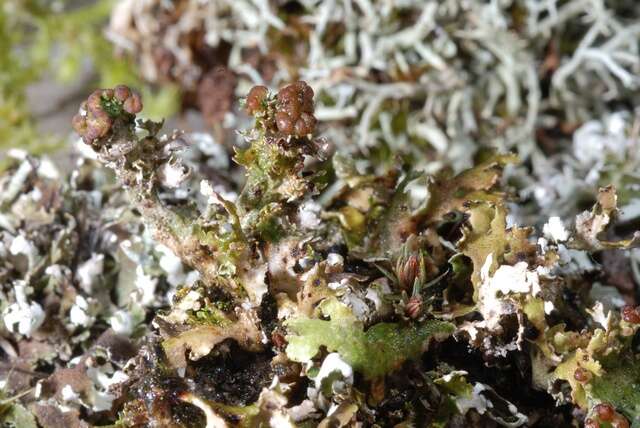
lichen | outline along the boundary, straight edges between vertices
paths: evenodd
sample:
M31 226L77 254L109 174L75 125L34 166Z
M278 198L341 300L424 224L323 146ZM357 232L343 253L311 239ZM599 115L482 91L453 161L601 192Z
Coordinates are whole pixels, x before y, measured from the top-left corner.
M638 356L640 276L638 170L639 3L632 1L445 0L437 2L186 0L106 0L82 2L6 1L0 11L0 150L9 147L0 164L0 420L18 426L203 427L398 427L573 426L621 428L640 425ZM66 147L52 157L40 156L52 139L43 135L54 120ZM69 127L68 105L81 104ZM157 111L180 112L167 117L168 130ZM50 76L75 83L63 89Z

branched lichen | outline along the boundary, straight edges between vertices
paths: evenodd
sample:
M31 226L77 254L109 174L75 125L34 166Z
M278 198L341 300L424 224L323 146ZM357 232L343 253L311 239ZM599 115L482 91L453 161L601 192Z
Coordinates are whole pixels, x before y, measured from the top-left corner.
M9 58L0 75L2 111L11 110L10 123L27 124L25 85L48 68L20 77L19 55L29 64L33 40L13 31L26 23L7 23L5 17L42 17L28 27L36 39L58 27L65 38L77 27L78 40L103 81L121 76L127 62L113 61L104 35L137 66L140 76L123 76L123 83L143 79L152 83L157 94L178 88L189 127L201 115L212 133L174 131L165 136L148 104L149 87L87 90L89 96L71 122L79 139L57 169L51 160L12 149L0 176L0 415L15 425L61 426L202 427L498 426L586 426L608 428L640 425L638 337L640 337L638 224L638 18L640 10L634 1L98 1L93 7L62 3L40 9L38 1L16 8L13 0L0 12L1 58ZM85 37L110 12L109 30ZM60 37L46 36L43 47Z
M371 388L423 355L431 338L443 339L454 333L487 358L498 360L528 349L538 361L536 385L588 411L594 403L610 402L625 416L634 419L633 392L614 394L601 380L618 372L615 356L627 355L636 320L634 310L624 309L621 316L612 313L605 317L602 306L596 305L592 311L575 313L557 297L578 287L574 279L562 272L563 253L607 248L598 238L610 224L616 209L614 189L604 188L592 212L577 216L575 228L568 231L554 221L543 229L549 239L533 244L534 229L507 224L507 193L500 191L499 180L503 167L514 160L510 155L491 155L475 167L449 179L444 176L423 179L415 174L371 177L343 168L338 176L348 181L341 200L373 227L364 229L359 237L354 236L351 221L335 215L326 215L327 224L307 232L299 223L299 208L317 195L321 189L310 186L318 176L313 173L302 174L304 160L318 154L317 143L307 135L277 124L282 109L295 108L260 87L251 91L245 105L256 120L255 129L246 133L249 146L235 157L247 170L246 184L235 204L219 199L237 239L251 248L263 241L266 265L233 257L228 277L238 279L250 263L262 282L269 277L266 294L248 296L250 303L273 292L278 310L277 323L269 335L275 349L285 350L280 359L307 364L308 376L314 377L313 362L329 353L370 382ZM230 338L249 351L259 351L259 337L251 337L265 327L264 313L236 311L231 317L205 301L192 310L175 306L164 322L175 322L183 309L190 313L191 327L163 342L169 363L175 367L189 367L189 358L200 359ZM310 233L320 236L338 227L347 245L347 256L360 258L364 276L346 273L344 255L330 254L312 268L302 266L302 260L316 253L301 245ZM319 410L328 399L344 404L353 401L353 379L337 376L328 390L325 382L309 396ZM472 409L483 415L495 397L480 392L492 390L480 382L471 389L459 390L453 400L462 416ZM489 418L517 427L529 419L514 409L509 416L486 413ZM428 188L428 200L415 202L407 190L411 184ZM305 103L305 84L298 83L279 92L296 94L295 102ZM363 289L359 282L377 277L377 286ZM578 335L566 325L594 326ZM458 229L458 239L442 234L452 227ZM572 290L588 300L588 288ZM203 275L205 288L219 286ZM604 330L584 319L590 315ZM549 316L557 311L561 318L559 323ZM191 297L201 303L202 291ZM305 187L292 187L284 184L293 182ZM568 395L563 387L558 382L567 382ZM210 234L210 243L220 235ZM392 197L375 199L375 194ZM466 317L476 311L478 318ZM378 208L366 210L368 203ZM369 195L363 205L362 195Z

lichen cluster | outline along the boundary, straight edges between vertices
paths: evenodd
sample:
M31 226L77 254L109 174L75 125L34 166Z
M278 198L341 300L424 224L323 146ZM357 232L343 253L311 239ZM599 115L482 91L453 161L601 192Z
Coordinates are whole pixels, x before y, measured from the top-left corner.
M132 122L133 116L142 110L142 103L139 95L130 91L128 87L121 85L111 90L98 90L91 94L85 103L81 106L80 111L73 119L72 123L75 130L82 138L85 143L90 144L107 136L114 125L114 119L123 119L128 122Z
M558 426L622 427L640 423L639 367L635 345L640 323L640 308L626 305L618 291L599 282L596 259L637 246L640 233L616 228L618 195L613 185L599 189L594 206L567 223L553 216L539 229L508 220L514 192L500 180L506 167L520 162L516 155L485 152L472 168L455 175L420 173L407 164L397 163L378 171L358 169L358 160L336 153L330 141L314 138L313 91L305 82L294 82L274 94L258 85L243 102L254 119L253 128L241 131L246 143L233 157L244 169L244 179L235 182L216 177L229 167L222 152L214 175L207 166L213 159L198 137L178 132L159 136L162 124L136 118L143 105L138 93L124 86L92 92L73 121L85 153L67 177L46 160L24 157L2 177L2 224L3 330L3 349L15 370L3 381L5 389L23 394L2 401L4 419L18 426L102 425L135 427L316 426Z
M633 0L388 0L208 0L4 0L0 7L0 427L27 428L90 427L397 427L640 427L640 56L640 3ZM59 116L57 137L42 131L42 124Z
M508 168L504 178L515 185L522 204L510 215L542 227L541 216L574 216L595 202L593 196L599 188L613 183L618 189L623 216L638 212L629 192L639 181L633 172L640 166L636 145L640 66L637 40L640 33L640 5L634 1L577 0L435 1L331 1L299 0L285 3L219 0L207 2L184 0L176 5L157 0L145 2L120 0L112 12L108 34L117 52L136 61L141 75L154 83L174 82L181 88L182 106L199 110L213 126L216 141L231 147L238 142L234 128L247 126L238 102L255 84L275 89L300 78L315 90L318 131L349 156L367 153L366 163L375 168L399 157L417 169L435 172L450 168L457 173L472 166L475 157L486 147L519 154L523 166Z
M146 99L146 114L161 117L176 111L178 102L177 89L169 84L154 88L146 84L138 74L132 60L116 56L104 30L117 1L113 0L3 0L0 10L0 152L18 147L34 154L57 152L66 145L67 122L68 108L76 105L76 100L86 96L87 87L112 86L122 83L136 86ZM0 168L4 168L8 162L4 156L0 156Z
M637 90L640 83L638 5L635 1L575 0L436 1L304 0L285 2L258 2L249 0L181 1L176 4L159 1L120 0L112 13L109 34L116 49L137 60L141 75L153 82L177 82L183 91L185 103L202 111L210 121L228 125L236 121L233 96L244 96L252 85L281 86L298 78L307 81L318 95L316 114L335 143L377 152L383 148L432 168L453 163L458 171L472 165L472 156L481 145L517 151L524 159L541 150L547 154L555 152L578 125L608 110L633 110L638 102Z

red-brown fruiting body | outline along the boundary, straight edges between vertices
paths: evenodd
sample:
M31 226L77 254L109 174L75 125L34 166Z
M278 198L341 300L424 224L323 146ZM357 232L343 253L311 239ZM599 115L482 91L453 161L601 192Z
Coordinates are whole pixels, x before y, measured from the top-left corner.
M607 403L601 403L594 406L594 411L598 416L601 421L611 421L616 413L614 407Z
M634 308L633 306L628 305L624 307L623 307L621 312L623 320L629 323L634 324L640 324L640 314L638 310L638 308Z
M630 425L627 419L623 416L619 414L616 414L611 422L612 427L615 428L628 428L631 426Z
M294 131L294 124L292 120L288 114L284 112L276 112L276 125L279 131L283 133L288 135L292 135Z
M589 418L588 417L585 421L584 426L586 428L600 428L600 424L596 420Z
M127 98L131 97L131 92L129 88L127 86L123 85L119 85L114 88L114 95L117 100L121 102L125 102Z
M600 425L598 421L590 418L589 418L585 420L585 428L600 428Z
M143 104L142 106L142 101L140 95L134 92L130 97L125 100L123 104L123 109L128 113L134 115L138 113L142 110Z
M76 114L72 119L72 126L77 133L81 135L82 135L87 132L86 131L87 124L86 123L86 119L80 114Z
M74 116L72 120L72 125L74 129L83 139L84 143L91 144L108 135L113 125L115 120L121 117L128 121L133 121L134 116L142 110L142 101L140 95L132 91L126 85L119 85L112 89L99 89L93 92L81 106L79 113Z
M273 343L276 348L281 349L285 346L287 342L284 335L278 331L274 331L271 336L272 340Z
M277 102L275 119L278 131L284 134L298 137L302 137L313 133L317 121L314 115L313 97L314 95L312 88L302 81L298 81L283 88L277 93Z
M246 101L245 107L247 112L252 115L262 111L264 106L264 102L268 95L268 89L264 86L259 85L252 88L247 96Z
M581 383L585 383L591 380L591 375L590 371L584 368L580 367L575 370L574 375L574 379Z
M302 135L311 134L315 128L316 123L316 119L313 115L313 113L301 112L299 119L295 122L294 131L295 135L301 136Z

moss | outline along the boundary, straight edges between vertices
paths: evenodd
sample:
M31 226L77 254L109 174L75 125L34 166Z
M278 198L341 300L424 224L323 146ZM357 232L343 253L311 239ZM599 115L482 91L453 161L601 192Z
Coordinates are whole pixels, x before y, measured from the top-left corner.
M228 325L231 323L221 308L217 307L214 303L213 305L192 312L190 319L190 324L195 325L210 325L223 327ZM222 304L220 305L228 307L228 304Z
M123 108L122 103L114 98L109 98L102 96L101 103L102 107L112 119L120 116L123 112Z
M593 379L589 393L591 403L600 402L611 403L615 408L631 421L633 426L640 424L640 362L637 356L629 354L610 358L604 366L604 374Z

